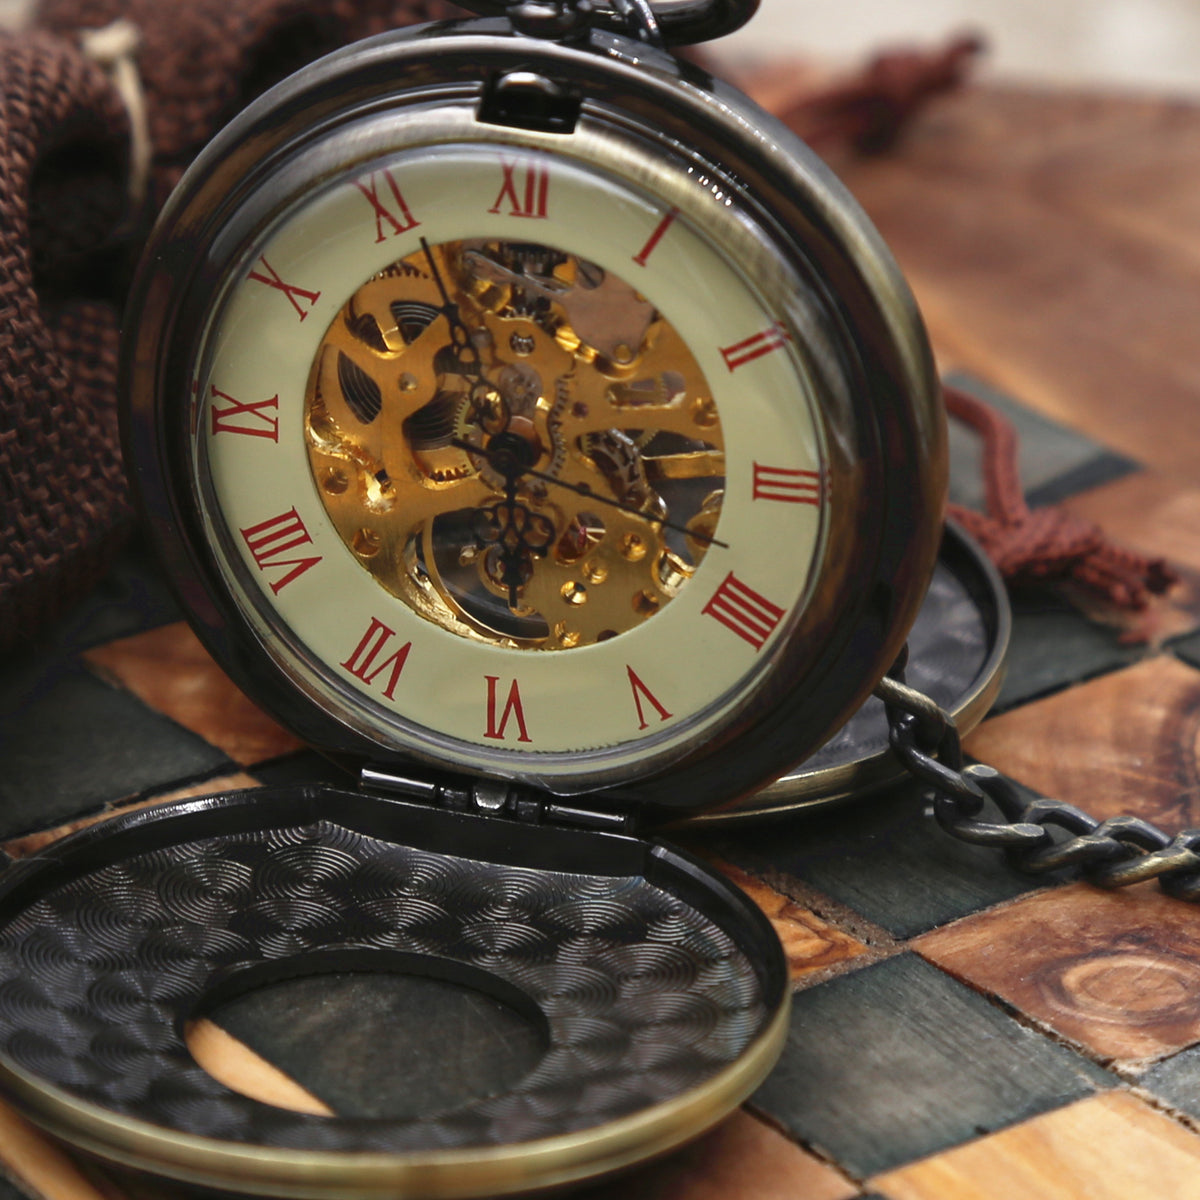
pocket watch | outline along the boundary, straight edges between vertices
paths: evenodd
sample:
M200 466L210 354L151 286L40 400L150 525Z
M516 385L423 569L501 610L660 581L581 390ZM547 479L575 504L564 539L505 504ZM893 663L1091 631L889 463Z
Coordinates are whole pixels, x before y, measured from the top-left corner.
M201 156L164 211L127 311L128 454L145 507L202 638L241 685L312 744L367 760L405 759L572 795L587 793L674 811L724 804L780 774L843 723L894 659L920 603L936 554L945 484L944 423L927 345L910 294L865 218L819 162L750 102L614 27L638 16L530 5L499 21L423 27L364 42L302 71L241 114ZM694 6L684 5L665 36L693 37Z
M185 175L153 233L127 309L123 372L127 461L159 548L199 637L244 690L312 745L360 770L361 790L274 789L179 804L111 821L13 869L0 889L0 1081L38 1121L101 1157L211 1187L302 1196L468 1196L558 1185L622 1167L696 1134L750 1094L783 1044L787 970L766 920L709 870L666 844L633 836L659 822L730 807L813 752L860 706L901 649L936 561L946 477L944 420L929 350L912 297L868 221L816 156L742 95L665 52L734 28L753 8L720 1L479 4L484 18L387 33L320 60L261 97L224 130ZM547 1027L548 1053L516 1088L416 1122L368 1122L287 1114L217 1085L189 1059L180 1029L205 997L365 958L527 998Z

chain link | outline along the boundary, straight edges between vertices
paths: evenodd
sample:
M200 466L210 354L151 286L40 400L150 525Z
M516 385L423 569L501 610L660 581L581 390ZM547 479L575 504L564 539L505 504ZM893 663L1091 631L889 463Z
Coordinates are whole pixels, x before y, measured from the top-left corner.
M1200 901L1200 829L1184 830L1173 838L1147 821L1127 815L1099 821L1073 805L1054 799L1023 800L1014 785L993 768L980 763L964 766L959 734L952 716L929 697L903 682L907 649L891 672L877 685L874 694L885 703L891 747L909 774L932 790L934 816L945 831L964 842L1003 849L1017 869L1035 874L1067 869L1076 870L1091 883L1111 889L1155 879L1166 894L1189 901ZM987 800L991 800L1003 817L999 822L982 815Z

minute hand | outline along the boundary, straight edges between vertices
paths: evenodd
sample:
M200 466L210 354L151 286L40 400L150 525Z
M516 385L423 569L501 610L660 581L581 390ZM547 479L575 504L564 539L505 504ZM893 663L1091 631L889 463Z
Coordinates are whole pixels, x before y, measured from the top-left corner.
M483 381L483 370L478 350L471 338L470 333L462 317L457 303L452 301L427 239L422 237L420 242L432 276L443 301L442 311L450 327L451 340L458 352L460 364L466 368L466 372ZM463 361L469 357L469 361Z
M653 516L636 507L601 495L585 484L574 484L517 463L511 454L489 450L459 438L452 438L449 443L464 451L483 457L495 466L507 477L511 474L529 476L638 517L656 525L674 530L703 543L729 549L728 543L702 532L690 530L686 527L663 518Z

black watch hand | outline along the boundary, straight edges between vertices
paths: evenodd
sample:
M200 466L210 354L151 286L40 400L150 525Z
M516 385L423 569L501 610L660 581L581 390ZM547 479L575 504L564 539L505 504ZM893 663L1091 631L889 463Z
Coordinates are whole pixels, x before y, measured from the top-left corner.
M521 465L513 454L506 450L497 452L479 446L460 438L450 438L450 444L469 453L478 455L484 458L505 476L506 484L514 478L523 475L532 477L641 518L658 526L673 530L706 544L729 548L728 543L702 532L690 530L684 526L647 513L636 507L601 495L585 484L575 484L560 480L551 475Z
M457 353L460 366L465 368L465 373L472 375L480 381L484 379L481 359L459 310L457 303L451 300L442 275L438 267L426 238L421 237L420 243L432 275L443 301L442 310L450 326L451 340Z
M475 513L474 531L478 543L495 548L498 554L499 580L507 590L509 606L515 613L520 602L520 592L532 573L531 558L546 556L554 540L554 528L551 522L516 499L520 473L519 468L514 466L505 472L505 499Z

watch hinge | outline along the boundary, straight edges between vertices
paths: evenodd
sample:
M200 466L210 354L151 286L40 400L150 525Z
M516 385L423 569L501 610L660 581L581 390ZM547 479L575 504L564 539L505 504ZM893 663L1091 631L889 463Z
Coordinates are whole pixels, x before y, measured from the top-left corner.
M464 776L440 775L434 778L415 773L405 773L368 765L360 769L360 790L381 792L448 810L533 824L547 823L620 833L632 833L635 823L633 815L626 812L597 810L563 802L559 798L535 789L501 780Z

